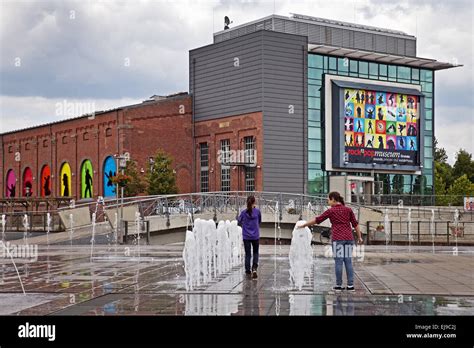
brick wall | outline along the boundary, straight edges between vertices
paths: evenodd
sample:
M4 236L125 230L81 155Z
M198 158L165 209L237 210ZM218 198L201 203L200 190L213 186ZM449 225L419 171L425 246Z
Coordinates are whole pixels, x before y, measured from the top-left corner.
M245 150L244 137L253 136L256 138L257 165L255 171L255 190L259 191L263 190L263 139L262 116L262 112L256 112L217 119L205 121L196 122L195 127L196 164L195 191L200 192L200 157L199 144L206 142L209 147L209 191L221 191L221 167L217 160L218 153L217 152L220 148L220 141L224 139L229 139L231 150ZM235 166L231 166L231 191L245 190L245 172L243 167Z
M82 163L86 160L90 160L93 167L93 196L103 195L103 166L106 158L117 153L129 152L132 159L136 160L139 168L146 170L149 157L154 155L157 149L162 149L174 158L173 167L176 171L179 192L191 192L192 132L191 120L192 116L191 99L187 94L162 100L131 106L96 114L95 117L82 117L15 132L5 133L0 136L2 158L0 170L2 174L0 181L2 189L1 197L6 197L6 176L9 169L13 169L17 179L16 198L22 191L22 178L25 168L30 167L33 173L33 196L39 196L41 191L41 182L40 178L42 167L49 164L51 171L51 182L52 196L60 196L60 170L64 162L70 163L72 177L72 196L79 200L80 194L80 172ZM19 161L14 160L17 152L20 156Z

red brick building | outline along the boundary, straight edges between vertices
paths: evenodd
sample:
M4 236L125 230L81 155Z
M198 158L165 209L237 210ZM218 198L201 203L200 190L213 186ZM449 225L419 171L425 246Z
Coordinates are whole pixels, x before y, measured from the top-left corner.
M8 178L14 176L16 182L15 197L26 196L25 178L31 182L31 197L46 196L42 182L43 173L49 169L51 196L61 196L65 193L60 191L62 177L60 173L66 164L70 167L70 182L69 195L81 199L81 166L89 160L92 168L92 196L104 195L104 163L109 156L128 152L144 175L149 164L149 158L160 148L173 157L173 166L177 176L177 184L180 192L190 192L192 180L191 156L192 140L192 128L191 124L192 110L190 97L185 93L158 100L152 100L137 104L97 113L93 116L84 116L17 131L0 134L2 159L0 163L2 195L6 197L10 196L11 183L7 185Z
M222 166L218 163L219 149L225 144L228 150L244 150L250 146L260 154L262 147L262 116L260 112L193 123L192 108L192 99L186 92L174 95L148 100L140 104L132 105L61 121L21 130L0 134L2 160L0 162L2 197L47 196L71 196L77 199L89 197L87 186L89 182L91 197L110 196L111 191L107 191L108 164L116 165L112 155L128 153L144 176L149 165L149 160L159 148L172 157L179 193L228 190L262 190L261 157L256 157L256 167L248 168L238 165ZM207 148L208 165L202 167L201 150Z
M196 148L195 161L197 165L197 172L195 184L196 190L198 192L206 191L205 186L205 180L202 180L205 169L201 160L203 144L207 145L208 153L208 187L207 191L244 191L263 190L263 183L262 166L263 160L260 155L263 153L263 143L262 112L255 112L246 114L215 119L195 122L195 144ZM223 144L229 146L230 150L254 150L255 160L256 164L255 167L248 167L240 165L231 165L225 168L218 160L218 150L223 151ZM228 170L228 184L224 178L226 168ZM249 143L253 144L249 149Z

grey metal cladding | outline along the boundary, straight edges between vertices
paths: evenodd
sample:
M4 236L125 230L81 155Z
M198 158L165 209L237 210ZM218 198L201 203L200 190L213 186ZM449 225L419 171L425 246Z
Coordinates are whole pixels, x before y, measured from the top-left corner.
M265 32L263 43L263 91L264 117L263 121L264 143L263 165L264 187L265 191L278 191L304 193L307 175L305 165L307 142L306 136L307 112L306 107L307 89L307 36L291 35L275 32ZM294 109L294 114L288 113L291 105Z
M365 33L361 32L354 32L354 48L359 49L364 49L365 47Z
M375 35L375 51L384 52L386 52L387 48L387 37L382 35Z
M347 30L343 30L342 33L343 31L342 45L340 46L345 47L350 47L352 45L351 42L351 31Z
M280 32L284 32L284 20L283 20L279 18L274 18L274 30Z
M416 56L416 41L412 40L405 40L406 54L408 56Z
M332 31L331 44L332 46L341 47L343 46L343 30L341 29L333 28Z
M309 25L308 30L308 41L312 43L322 43L323 39L324 28L322 26L318 25Z
M304 193L307 174L305 164L307 144L306 130L307 118L307 82L307 37L266 30L259 31L230 40L217 43L190 51L190 91L194 98L195 120L199 121L252 112L263 111L263 160L264 190ZM240 67L234 67L234 57L239 57ZM293 114L289 113L290 106L295 109Z
M393 37L387 37L387 52L391 54L395 54L397 53L396 46L396 39Z
M400 55L405 56L406 52L405 51L405 41L407 40L401 39L397 39L397 54Z
M258 111L262 111L262 90L261 86L262 64L262 30L229 40L224 41L190 51L190 84L189 89L194 98L195 121L199 121ZM234 63L237 57L239 61L239 66L235 68Z
M253 22L238 28L214 35L214 42L216 43L257 30L273 30L277 32L302 35L308 37L308 42L312 44L318 44L329 45L339 47L352 48L377 52L395 54L403 56L416 56L416 38L412 37L399 37L375 31L364 31L335 27L322 24L304 22L290 18L286 19L276 16L262 21Z

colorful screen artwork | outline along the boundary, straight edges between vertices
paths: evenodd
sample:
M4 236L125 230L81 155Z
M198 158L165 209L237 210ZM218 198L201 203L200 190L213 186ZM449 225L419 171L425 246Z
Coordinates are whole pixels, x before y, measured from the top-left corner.
M10 169L7 174L6 179L6 188L5 196L8 197L15 197L16 195L16 177L14 171L11 169Z
M108 156L104 162L104 174L103 181L104 193L104 197L116 196L115 195L116 187L112 182L112 177L116 175L116 164L114 159L112 156Z
M72 196L71 177L71 171L70 166L67 162L62 165L60 175L60 188L61 196L65 197Z
M23 192L22 192L24 197L29 197L33 195L33 175L31 170L28 166L24 171L23 178Z
M82 165L81 168L81 198L92 198L93 196L93 172L92 165L90 160L85 160Z
M345 89L344 91L344 137L345 161L352 163L377 163L384 164L417 165L418 160L419 134L419 96L358 89Z
M50 168L47 164L42 168L41 175L41 196L43 197L50 196L51 194L51 173Z

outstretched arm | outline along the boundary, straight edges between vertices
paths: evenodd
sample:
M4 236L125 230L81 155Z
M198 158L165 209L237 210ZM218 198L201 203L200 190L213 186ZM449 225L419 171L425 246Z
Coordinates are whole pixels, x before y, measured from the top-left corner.
M298 227L303 228L317 224L316 223L316 217L311 220L303 224L299 225L298 226Z
M330 214L330 209L329 209L324 212L324 213L317 217L303 224L298 226L298 227L303 228L317 224L319 224L329 218Z

